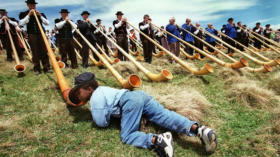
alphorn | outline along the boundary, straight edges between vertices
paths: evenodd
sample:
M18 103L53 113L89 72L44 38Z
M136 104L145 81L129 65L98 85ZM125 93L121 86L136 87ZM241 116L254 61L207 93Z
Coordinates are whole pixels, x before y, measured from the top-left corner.
M280 44L276 42L261 35L257 33L254 32L252 33L263 39L278 47L280 48Z
M226 63L223 61L205 52L194 46L190 44L184 40L179 38L171 33L167 31L165 32L172 36L186 45L191 47L192 48L197 52L198 52L203 55L207 57L211 60L222 66L227 67L234 69L238 69L242 68L246 66L248 66L248 64L244 59L239 62L233 63L234 64ZM154 25L155 27L159 28L158 26ZM164 29L163 31L165 31ZM185 29L184 31L186 31Z
M222 43L226 46L234 50L239 53L243 56L249 60L252 60L250 61L257 63L255 64L264 65L271 66L275 66L280 64L280 60L278 59L274 59L273 61L267 62L260 61L253 57L239 50L225 42L223 40L212 34L207 31L204 31L206 34L212 37Z
M8 34L11 46L14 56L16 64L14 68L14 70L20 74L20 75L24 73L23 72L25 71L25 66L21 64L18 56L17 51L15 47L13 39L10 31L10 27L9 24L5 18L4 21L6 25L6 27Z
M102 52L102 54L103 58L104 58L111 64L115 64L119 62L120 60L117 58L116 58L113 60L110 59L101 47L97 44L96 44L98 49Z
M27 47L26 43L25 42L22 38L16 30L16 32L17 36L21 42L25 50L25 52L27 55L30 61L32 62L32 57L31 53L30 53L28 48Z
M78 51L76 50L78 49L74 49L75 52L79 60L82 60L82 58Z
M164 51L164 52L178 63L188 71L191 73L195 75L203 75L211 73L213 73L214 70L213 69L209 64L206 64L203 68L198 70L199 69L192 68L184 62L178 57L176 56L168 50L164 48L164 47L160 45L150 38L145 34L141 31L139 30L134 26L127 22L127 23L137 31L143 35L145 37L159 48Z
M245 46L239 42L232 38L221 32L218 33L225 37L229 39L239 45L253 54L257 56L263 60L268 62L271 61L270 59L260 54L255 52L251 49Z
M83 102L78 103L80 104L74 104L74 103L70 101L69 97L69 93L71 90L71 89L64 76L61 69L60 68L58 63L49 44L46 36L44 32L40 22L39 21L36 13L34 12L33 11L33 15L35 18L40 31L42 37L45 45L47 49L48 55L52 64L52 66L56 75L58 84L65 100L67 103L73 106L81 106L85 103Z
M254 32L253 33L249 32L252 37L265 45L270 48L277 53L280 54L280 50L279 50L272 46L263 41L257 37L253 34ZM257 33L256 32L256 34L257 34Z
M99 58L104 64L106 67L112 74L121 85L123 88L130 89L137 88L141 86L141 80L137 75L133 75L135 74L129 76L129 79L125 80L110 64L94 47L81 33L75 26L72 22L72 21L68 20L70 21L68 21L75 30L81 37L86 43L90 48Z
M147 76L150 80L158 82L163 81L171 80L173 77L173 75L167 70L163 69L160 74L155 74L146 69L146 68L139 63L130 55L126 52L117 44L110 39L106 34L101 31L100 31L104 37L117 47L119 51L120 52L127 58L141 71ZM91 24L96 28L96 27L92 22Z

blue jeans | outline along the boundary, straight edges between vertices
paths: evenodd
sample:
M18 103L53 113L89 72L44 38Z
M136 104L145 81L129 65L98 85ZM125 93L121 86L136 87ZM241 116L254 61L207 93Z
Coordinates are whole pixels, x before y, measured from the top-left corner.
M154 135L150 133L147 134L139 131L141 116L145 117L148 121L152 122L162 127L179 133L183 133L189 136L193 136L193 134L190 130L191 126L197 123L189 120L185 117L180 115L176 112L170 111L157 102L153 97L142 91L133 91L131 92L126 92L121 98L119 104L122 109L121 122L121 139L123 143L129 144L137 147L150 149L153 145L151 141Z

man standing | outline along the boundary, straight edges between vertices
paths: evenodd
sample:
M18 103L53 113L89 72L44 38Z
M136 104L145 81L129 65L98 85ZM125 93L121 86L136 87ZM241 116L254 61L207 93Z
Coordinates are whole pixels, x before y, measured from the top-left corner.
M94 33L97 39L98 46L99 45L102 49L102 45L105 50L105 52L108 56L109 55L109 51L108 50L106 37L102 35L104 34L100 33L103 32L105 35L106 33L106 31L104 27L101 23L102 20L101 19L97 19L96 21L97 25L96 27L99 28L95 30Z
M199 22L197 22L196 25L196 31L194 31L194 34L199 38L202 40L203 40L203 34L202 27L201 27ZM194 45L195 43L195 46L201 50L203 50L203 43L199 40L195 38L194 42L195 41ZM201 58L204 58L205 56L201 54L200 53Z
M97 29L93 26L92 25L90 19L88 18L90 14L88 11L83 11L81 15L83 19L77 21L78 25L79 26L77 26L83 36L96 48L96 44L97 40L94 34L94 31ZM89 51L89 47L87 43L83 40L81 40L82 48L81 52L82 58L82 64L83 68L87 68L88 66ZM93 53L94 58L98 61L99 61L99 58Z
M116 37L117 44L127 53L128 53L128 41L127 34L128 36L127 30L129 27L127 23L126 24L127 19L122 17L124 14L120 11L116 12L117 20L113 21L113 25L115 29L114 30ZM118 52L118 58L122 61L126 61L126 57L120 52Z
M115 41L116 39L115 38L115 34L112 30L112 27L109 27L109 29L107 33L106 34L111 40ZM115 45L114 45L108 40L107 39L107 44L110 49L115 50Z
M228 23L225 28L225 34L231 38L236 40L237 37L235 23L233 21L234 19L233 18L229 18L228 21ZM228 44L229 44L234 47L235 47L235 42L231 40L229 39L230 38L226 39ZM233 56L234 50L233 50L229 48L228 49L228 54L229 56Z
M270 24L268 24L264 27L266 27L264 30L264 35L267 39L271 39L272 31L271 27L270 29ZM266 43L269 44L270 44L270 42L265 40ZM267 48L269 47L267 46L266 46Z
M243 42L245 37L244 38L244 34L245 34L243 29L242 28L242 22L239 21L237 24L236 33L237 31L237 36L236 40L240 43L245 43ZM236 48L239 49L240 51L244 51L244 48L238 44L237 43Z
M170 50L175 56L179 57L180 55L180 44L178 40L174 37L168 34L167 36L167 40L169 45ZM179 38L181 38L181 37L178 26L175 23L175 18L173 17L169 20L169 24L166 27L166 31L167 31L176 36ZM170 62L172 63L175 61L172 59L170 59Z
M214 29L212 24L210 23L209 22L207 29L206 27L206 31L207 31L212 34L216 36L218 34L217 30ZM208 35L206 35L206 42L207 42L214 47L215 47L216 41L215 39ZM210 47L208 47L208 51L212 53L215 52L213 51L215 50Z
M145 62L149 63L150 65L152 61L152 59L153 45L154 44L147 39L147 38L140 34L140 38L142 42L143 46L144 56ZM154 30L151 24L151 21L149 19L149 15L144 15L143 20L144 18L143 22L139 23L139 27L142 32L146 35L152 39L154 39Z
M256 27L253 28L253 32L257 33L258 34L262 35L263 29L260 25L262 24L259 22L257 24L256 22ZM260 50L262 46L262 43L258 40L256 38L252 39L254 40L254 47Z
M243 25L244 33L243 45L246 45L244 46L249 47L249 33L247 27L247 25Z
M130 39L131 49L133 52L137 51L136 43L133 41L136 41L137 40L136 35L134 29L131 29L130 32L129 37Z
M186 21L186 23L182 25L182 29L183 28L188 31L192 33L193 33L197 30L196 29L191 23L191 19L187 18ZM185 31L183 31L183 39L187 42L192 45L194 45L194 39L192 35ZM193 55L193 51L194 51L192 48L187 45L185 45L185 50L188 54Z
M36 11L36 6L37 2L34 0L28 0L24 2L26 2L29 9L28 11L22 12L19 14L20 22L21 25L27 25L27 31L29 44L31 48L34 67L34 71L35 75L37 75L41 73L41 69L40 62L42 62L43 67L43 71L47 73L51 73L50 68L49 58L47 52L46 46L44 43L39 27L33 14L34 11L37 14L39 21L43 28L45 30L42 24L47 25L49 25L49 21L47 20L45 15L37 10Z
M9 26L10 30L9 30L11 34L12 38L13 41L20 60L23 60L23 52L21 48L20 47L17 35L16 36L16 31L19 32L21 32L21 30L18 25L17 21L13 18L7 16L7 11L4 9L0 9L1 18L0 21L0 38L3 43L3 48L6 49L7 59L7 61L12 61L12 49L10 40L8 35L7 28L8 30L7 26ZM6 19L7 23L5 21Z
M71 62L71 68L75 69L78 68L76 55L74 49L73 36L72 32L73 30L71 24L68 22L69 20L68 16L69 12L67 9L61 9L60 14L61 12L61 18L55 20L55 26L57 30L58 28L59 43L59 48L62 60L66 65L66 67L68 67L67 60L67 56L70 58Z

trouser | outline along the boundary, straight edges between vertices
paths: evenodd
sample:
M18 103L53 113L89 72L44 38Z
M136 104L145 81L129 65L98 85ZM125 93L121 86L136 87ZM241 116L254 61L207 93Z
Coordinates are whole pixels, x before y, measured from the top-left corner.
M195 136L190 130L191 126L198 123L191 121L185 117L175 112L170 111L157 102L153 97L142 91L134 91L132 92L126 92L121 98L119 104L121 107L122 114L121 117L121 139L123 143L129 144L138 147L151 149L153 145L151 141L154 135L150 133L147 134L139 131L140 123L142 117L146 118L149 121L154 123L159 126L176 132L185 134L189 136Z
M32 59L34 66L34 71L36 71L41 72L41 68L40 63L41 62L43 66L43 69L45 72L49 70L50 68L49 57L47 53L46 45L45 45L42 37L41 34L28 34L29 39L28 41L31 48L32 54Z
M198 48L203 51L203 43L201 41L195 40L195 44L194 45ZM200 53L201 58L204 58L205 56L201 54Z
M146 40L143 40L142 42L143 46L144 56L145 62L150 63L152 62L152 55L153 49L153 45L150 41Z
M73 39L60 39L59 46L59 51L61 55L62 60L66 65L67 66L68 66L67 61L68 56L71 61L71 66L72 68L76 68L78 67L77 62L76 53L75 55L74 46Z
M130 41L131 46L131 50L134 52L138 50L137 49L136 44L132 41Z
M193 48L189 47L191 46L185 45L185 52L186 52L192 56L193 54L193 50L194 52ZM187 41L189 44L194 45L194 42L188 41Z
M244 49L240 44L236 44L236 48L240 50L240 51L244 51ZM243 40L242 37L240 37L236 39L239 43L242 43Z
M1 34L1 39L3 46L4 49L6 49L7 60L12 60L12 56L13 52L10 39L9 39L8 35L4 35L2 36ZM20 46L19 44L19 40L18 40L17 36L12 35L12 39L17 52L18 56L22 61L23 57L23 51Z
M120 35L116 37L117 44L127 53L128 53L128 37L127 39L126 35ZM118 50L118 57L121 61L125 61L127 60L125 56Z
M102 48L103 47L105 51L105 52L109 57L109 51L107 45L107 40L102 37L98 39L98 45ZM99 49L98 48L98 50L99 50Z
M212 48L208 46L207 48L209 52L213 53L214 52L214 48L213 50ZM213 42L207 42L214 47L215 47L216 44L215 41Z
M233 40L229 39L227 39L227 43L233 47L235 47L235 42ZM229 52L234 53L234 50L228 47L228 53L231 53Z
M175 56L179 57L180 53L180 43L178 42L174 42L170 44L169 45L170 50Z
M262 45L262 44L259 40L255 39L254 40L254 47L259 48L257 49L261 49Z
M82 66L85 68L89 67L88 66L89 50L90 50L88 44L84 41L81 42L82 46L81 52L82 60ZM89 40L92 45L93 45L96 50L98 50L96 47L96 43L95 41L91 41ZM95 53L93 52L92 51L94 59L98 61L99 61L99 59Z
M246 38L244 38L242 43L243 43L244 46L249 47L249 40L246 36Z

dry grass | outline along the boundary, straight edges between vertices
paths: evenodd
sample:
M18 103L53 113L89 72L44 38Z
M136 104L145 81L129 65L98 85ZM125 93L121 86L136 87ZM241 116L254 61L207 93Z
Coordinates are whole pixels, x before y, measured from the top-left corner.
M136 74L138 73L138 69L137 68L133 63L129 62L120 62L118 63L113 65L114 68L124 77L126 77L132 74ZM109 71L106 73L110 73Z
M274 91L279 95L280 95L280 72L279 72L275 74L270 80L268 84L268 88Z
M217 70L217 77L221 78L222 79L228 79L228 78L240 76L240 74L235 70L229 68L223 67L219 67Z

